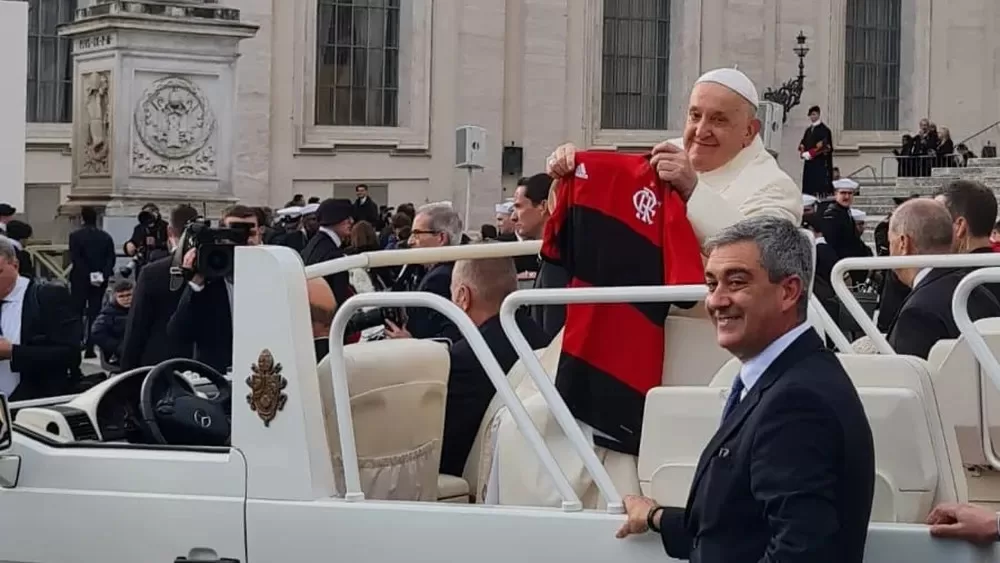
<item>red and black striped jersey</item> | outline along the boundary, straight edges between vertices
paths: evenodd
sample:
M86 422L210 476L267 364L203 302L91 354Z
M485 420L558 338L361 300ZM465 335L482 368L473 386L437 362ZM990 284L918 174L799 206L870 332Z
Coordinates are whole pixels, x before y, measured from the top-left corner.
M569 287L605 287L704 284L704 271L699 242L686 215L686 206L675 191L661 182L649 164L648 156L600 152L577 152L575 174L560 181L556 208L545 229L542 258L565 268L570 277ZM575 417L619 442L600 445L637 455L646 393L661 383L664 355L664 325L670 303L625 303L617 304L568 304L556 385Z

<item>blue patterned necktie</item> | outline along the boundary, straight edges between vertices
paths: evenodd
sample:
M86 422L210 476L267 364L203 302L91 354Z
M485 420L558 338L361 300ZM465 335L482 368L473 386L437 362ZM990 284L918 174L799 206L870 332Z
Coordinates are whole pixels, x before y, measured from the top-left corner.
M722 419L723 424L729 416L736 408L740 402L742 393L745 388L743 381L739 374L737 374L730 389L730 393L725 404Z

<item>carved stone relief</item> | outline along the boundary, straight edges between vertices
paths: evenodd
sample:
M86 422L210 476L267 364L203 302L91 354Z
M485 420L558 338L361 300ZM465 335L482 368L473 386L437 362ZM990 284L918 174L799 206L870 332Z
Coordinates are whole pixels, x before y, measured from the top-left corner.
M80 175L97 176L108 175L110 171L109 160L109 151L111 135L110 71L98 71L83 75L82 80L83 108L84 123L82 127L83 143L80 165Z
M215 149L212 142L217 123L207 97L195 83L183 77L169 76L156 81L143 93L134 111L135 138L132 149L132 167L135 172L150 175L201 177L216 176Z

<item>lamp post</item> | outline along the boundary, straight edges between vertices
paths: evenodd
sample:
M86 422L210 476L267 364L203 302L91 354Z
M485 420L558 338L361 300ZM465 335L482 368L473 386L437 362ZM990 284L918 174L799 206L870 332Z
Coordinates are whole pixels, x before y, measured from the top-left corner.
M804 70L804 59L810 50L806 43L807 38L801 30L796 39L797 43L793 50L799 59L798 70L799 68L798 76L785 82L776 90L769 88L764 92L763 99L781 104L784 109L784 115L783 120L787 121L790 110L800 104L801 95L803 90L805 77Z

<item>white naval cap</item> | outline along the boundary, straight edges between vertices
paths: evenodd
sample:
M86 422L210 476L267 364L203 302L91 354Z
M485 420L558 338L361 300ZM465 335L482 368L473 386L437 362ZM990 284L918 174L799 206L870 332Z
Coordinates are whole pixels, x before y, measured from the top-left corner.
M722 85L736 93L751 103L755 108L759 107L760 101L758 92L752 81L742 72L734 68L721 68L707 72L697 79L696 84L708 82Z
M853 220L857 222L864 222L867 216L865 212L854 208L850 208L850 213Z
M301 207L301 215L308 215L317 213L321 204L316 203L312 203L305 206Z
M294 217L298 216L302 214L302 207L296 206L290 206L276 211L276 217Z
M802 194L802 203L803 207L810 207L816 205L818 201L817 197L807 194Z
M495 213L508 215L512 214L513 210L513 202L504 202L495 205Z
M833 186L836 191L848 191L853 192L858 190L859 184L849 178L843 178L833 182Z

